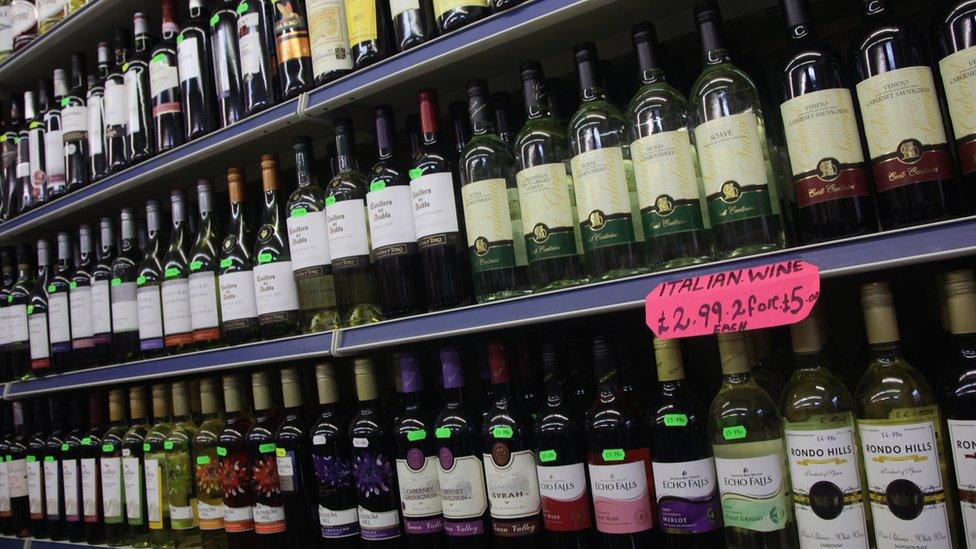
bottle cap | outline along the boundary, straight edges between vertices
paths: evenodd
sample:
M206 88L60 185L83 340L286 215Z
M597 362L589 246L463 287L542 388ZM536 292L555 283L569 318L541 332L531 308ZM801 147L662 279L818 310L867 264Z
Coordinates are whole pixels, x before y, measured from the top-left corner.
M653 344L655 352L656 364L656 368L659 382L672 381L684 379L683 363L680 344L680 340L676 339L672 339L666 340L655 338Z

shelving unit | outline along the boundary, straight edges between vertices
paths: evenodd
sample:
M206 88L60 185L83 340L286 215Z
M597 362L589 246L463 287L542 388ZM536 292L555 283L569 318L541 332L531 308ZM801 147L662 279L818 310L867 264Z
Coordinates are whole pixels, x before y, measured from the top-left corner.
M75 544L67 542L54 542L45 540L23 539L8 537L0 537L0 549L66 549L79 547L79 544Z

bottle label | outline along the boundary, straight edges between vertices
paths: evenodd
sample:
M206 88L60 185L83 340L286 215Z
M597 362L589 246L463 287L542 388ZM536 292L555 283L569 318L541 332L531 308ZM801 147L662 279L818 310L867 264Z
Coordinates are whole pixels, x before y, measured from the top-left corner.
M163 325L167 346L191 343L192 339L191 333L193 329L191 320L189 279L185 278L178 278L163 281L161 291L163 314Z
M163 328L162 317L162 304L159 285L151 284L137 289L140 344L143 349L156 348L162 347ZM159 340L158 347L151 340Z
M238 61L238 56L231 49L230 42L235 39L228 34L233 31L218 26L212 35L213 41L213 50L212 55L213 59L214 79L215 89L219 98L226 99L230 97L231 91L231 76L230 71L232 62ZM221 10L222 13L229 14L234 13L228 10ZM234 23L231 21L227 21L225 16L225 21L230 24Z
M51 130L50 119L50 114L47 121L49 130L45 132L44 138L45 154L45 170L48 176L48 187L49 191L56 191L63 192L66 187L64 155L64 144L62 131L55 130Z
M140 91L139 87L140 75L143 69L138 66L130 66L130 69L125 72L123 76L126 99L126 111L125 115L126 135L131 136L136 134L142 130L142 126L140 116Z
M151 93L154 98L160 97L164 92L179 90L180 84L177 66L172 65L166 54L155 57L149 65L150 85ZM154 117L161 113L155 110L159 107L154 107ZM176 103L177 108L176 112L179 112L179 102Z
M224 528L226 533L237 533L250 531L254 530L253 510L251 506L239 507L232 507L224 504Z
M220 309L223 323L231 321L256 318L257 310L254 287L255 289L254 275L252 271L242 271L219 275L220 295Z
M773 454L744 458L715 458L725 525L760 532L771 532L784 529L789 521L792 507L788 499L789 490L784 469L784 455L778 452ZM768 448L768 442L746 443L758 445Z
M837 419L848 422L847 426L831 429L801 428L807 425L786 422L785 432L799 538L801 549L867 548L866 516L856 439L850 413Z
M395 19L398 15L408 11L419 10L420 6L419 0L390 0L391 15Z
M48 336L48 329L47 314L35 312L29 316L28 324L30 340L29 348L32 368L45 368L49 366L50 347Z
M686 462L652 462L655 489L662 531L674 534L694 534L712 531L722 526L718 487L714 459L712 457Z
M44 509L43 478L41 470L41 461L27 461L27 480L30 518L33 520L40 520L44 519ZM28 456L33 458L34 456Z
M120 458L103 456L100 461L102 497L104 519L107 524L119 524L123 522L125 513L123 495L123 478L121 462Z
M178 41L177 46L177 53L178 69L177 73L181 83L187 82L193 79L201 80L201 65L199 55L199 39L194 36L188 36L184 34L182 41Z
M759 130L759 122L754 112L744 112L707 121L695 127L695 137L698 148L704 186L710 217L713 225L771 215L771 209L767 175L763 152L765 144Z
M55 460L48 460L46 457L43 464L44 486L46 513L49 518L59 519L59 502L61 494L61 480L59 477L59 463Z
M653 526L653 510L649 480L653 478L650 463L650 454L647 448L622 451L621 457L612 461L605 460L604 456L607 452L591 454L589 460L590 485L593 496L595 517L598 531L610 534L629 534L650 530Z
M103 111L103 94L96 95L92 94L88 99L87 104L88 128L87 126L89 151L92 156L103 154L103 125L106 121Z
M358 508L358 517L360 528L360 534L363 540L378 540L389 539L399 537L400 533L399 522L399 514L397 510L387 511L372 511L365 508L360 505Z
M96 458L84 458L80 460L81 490L82 511L85 523L98 523L98 503L99 499L98 472L98 464Z
M535 464L535 455L531 450L511 451L507 442L498 440L492 445L490 453L484 454L483 459L491 518L496 519L504 519L504 522L492 521L494 535L501 538L530 536L542 531L542 525L539 516L542 504ZM511 521L511 519L528 519L521 521Z
M260 503L256 503L253 509L253 516L255 532L258 534L271 534L285 532L286 528L285 515L284 507L280 506L271 506Z
M194 331L212 329L216 329L219 325L217 288L216 277L212 271L190 273L188 282L191 326ZM215 339L220 334L216 334L210 339Z
M937 424L940 420L933 409L935 417L927 421L909 423L887 420L859 420L858 424L871 501L871 512L878 544L884 546L910 546L921 549L947 549L951 547L954 527L949 524L943 479L940 468L944 463L939 453L940 439Z
M197 504L197 508L199 520L199 527L201 531L207 531L224 530L224 516L225 512L224 505L218 502L214 503L210 503L200 500Z
M44 136L45 130L43 126L39 129L33 129L28 132L28 140L30 175L30 183L32 187L34 198L38 197L41 193L41 189L45 186L47 178L45 170L44 145Z
M959 160L964 174L976 173L976 98L972 93L974 78L976 74L976 46L971 46L942 58L939 62L939 70L941 75L951 121L958 149Z
M36 0L38 16L38 21L41 23L52 21L58 21L67 15L67 3L62 0Z
M5 462L9 488L9 494L11 498L18 498L28 496L28 473L26 460L19 459Z
M949 431L958 492L958 498L961 508L967 547L976 547L976 421L968 420L947 420Z
M26 305L22 304L12 304L5 308L8 314L9 327L8 328L9 339L11 343L27 342L29 339L29 325L26 310Z
M547 530L558 532L589 530L592 526L591 516L585 466L582 462L577 464L554 466L537 465L537 473L541 497L544 522Z
M327 206L327 213L328 245L332 255L334 268L340 269L346 266L358 266L364 262L368 262L369 248L369 239L367 228L365 201L358 199L337 201Z
M873 165L875 184L879 193L906 185L953 177L951 161L946 145L946 135L932 72L926 65L902 68L876 75L858 83L856 87L869 152Z
M163 488L162 484L163 480L162 470L159 459L150 459L148 458L144 460L144 467L148 521L150 529L163 529L164 512L165 504L163 500Z
M327 234L327 220L325 211L309 212L299 216L291 215L286 220L293 270L299 270L311 267L328 265L332 262Z
M79 464L77 459L64 459L61 463L63 487L65 506L65 517L68 522L76 522L80 521L79 474Z
M516 175L523 230L528 260L532 262L555 258L571 256L582 253L581 244L577 221L574 216L571 180L564 163L548 163L520 170Z
M294 5L287 3L279 8L274 27L277 58L279 64L283 63L288 60L306 58L310 57L310 49L304 14L301 9L296 9Z
M409 253L416 244L417 239L413 217L413 205L410 186L405 185L392 185L367 193L366 197L369 229L374 257L378 260L391 255L400 255Z
M241 64L241 76L254 75L260 75L262 66L262 51L260 25L260 14L255 12L242 15L238 20L239 49Z
M411 448L404 459L396 459L396 466L402 513L404 517L407 534L424 534L443 530L443 521L439 518L443 511L437 467L437 459L434 455L425 457L419 448ZM436 520L429 521L412 519L432 518Z
M71 339L71 331L70 327L71 323L69 311L69 297L67 293L62 291L49 294L48 306L50 339L52 346L56 344L70 343Z
M480 519L488 507L488 503L484 477L484 469L480 458L472 455L455 457L449 448L443 447L439 449L438 462L438 476L441 494L444 517L451 520L466 519ZM448 535L454 535L449 530ZM449 524L444 526L449 529Z
M440 172L421 176L411 181L410 186L413 203L413 218L419 246L422 248L445 243L447 233L457 233L459 229L454 189L453 175L448 172Z
M111 288L111 312L112 332L117 333L138 330L140 325L139 317L140 301L137 296L137 288L135 282L124 282ZM93 291L97 292L98 284L93 285ZM95 311L93 306L93 318L97 318ZM95 333L104 333L99 331Z
M449 11L457 8L470 7L488 8L487 0L434 0L433 4L436 18L440 17Z
M91 314L92 332L95 334L104 334L112 332L112 305L110 288L108 280L93 280L91 287Z
M512 268L516 263L514 244L514 235L505 179L495 178L470 183L461 187L461 194L470 259L473 272L477 273L499 269Z
M278 476L279 485L281 492L297 492L300 488L295 476L295 456L293 451L285 451L282 447L276 456L276 468Z
M9 478L8 480L6 462L4 462L0 464L0 517L4 517L4 518L12 516L11 509Z
M92 306L93 290L91 286L77 286L69 290L70 327L72 336L75 341L86 338L90 338L94 335L93 324L93 310Z
M63 139L65 143L72 141L86 139L88 131L88 115L87 106L74 104L63 108L61 112Z
M135 457L125 457L121 458L122 466L126 516L128 524L138 526L144 524L144 518L142 515L142 507L144 484L142 474L142 469L139 458Z
M0 350L11 343L8 325L10 322L6 305L9 294L7 293L0 292Z
M851 92L846 88L836 88L816 91L793 98L781 104L781 109L797 201L801 208L838 199L870 196L871 192L866 171L863 166L864 158Z
M9 5L0 7L0 52L9 53L13 50L13 40L12 17L11 10Z
M170 516L170 525L173 530L187 530L195 527L194 515L192 506L186 506L168 505Z
M306 7L312 58L312 68L316 78L337 71L350 71L353 67L353 62L348 50L349 42L345 9L343 0L306 0Z
M355 46L364 42L376 40L378 35L377 23L376 2L372 0L345 0L345 4L347 20L347 26L349 34L349 45Z
M351 508L339 510L333 510L321 505L318 506L321 531L321 537L329 539L351 537L359 534L359 521L357 508Z
M699 196L698 180L695 169L694 151L687 130L682 129L657 133L637 139L630 145L636 180L639 207L646 239L703 228L702 214Z
M293 269L291 261L279 261L255 266L253 272L256 301L256 308L258 315L263 315L287 311L298 310L299 306L295 281L292 273Z
M602 247L630 243L635 239L629 193L622 147L609 147L585 152L573 157L571 164L575 187L578 214L584 247L587 251Z

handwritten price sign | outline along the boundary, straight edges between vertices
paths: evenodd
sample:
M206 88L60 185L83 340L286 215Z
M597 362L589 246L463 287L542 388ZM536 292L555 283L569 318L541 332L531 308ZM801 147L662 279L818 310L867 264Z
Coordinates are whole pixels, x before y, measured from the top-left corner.
M819 267L801 260L790 260L750 268L727 271L661 283L645 297L645 322L656 336L663 339L696 336L725 332L736 332L791 324L806 318L817 301L820 291Z

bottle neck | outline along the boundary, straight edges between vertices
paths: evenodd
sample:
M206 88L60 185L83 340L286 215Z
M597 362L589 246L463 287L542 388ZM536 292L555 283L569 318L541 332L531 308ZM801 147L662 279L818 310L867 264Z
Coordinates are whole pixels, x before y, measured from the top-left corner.
M468 102L471 127L474 135L482 136L495 133L495 127L488 108L487 96L478 92L477 94L469 94Z
M549 117L548 102L544 85L544 81L540 78L533 76L531 77L523 77L523 95L525 102L525 113L528 120Z
M875 17L881 17L892 14L892 10L888 4L887 0L862 0L862 13L864 17L874 18Z
M635 44L635 49L637 56L641 80L642 84L651 84L665 81L665 73L659 62L659 53L656 45L648 41L643 41Z
M377 116L375 120L378 157L383 160L393 157L394 153L394 140L392 120L385 114Z
M795 365L797 370L814 370L822 368L826 368L825 355L822 348L820 349L794 353L795 357Z
M588 102L606 99L606 95L601 82L598 63L593 60L589 59L577 62L577 71L581 101Z
M420 112L421 132L423 143L427 145L435 144L438 140L439 120L439 115L436 101L425 99L420 101Z
M344 131L336 134L337 156L338 172L348 172L356 170L358 166L355 156L355 141L351 131Z
M720 22L712 20L703 22L699 24L699 30L701 37L703 56L703 61L705 65L714 65L724 63L730 61L730 53L727 48L723 34L722 26Z

